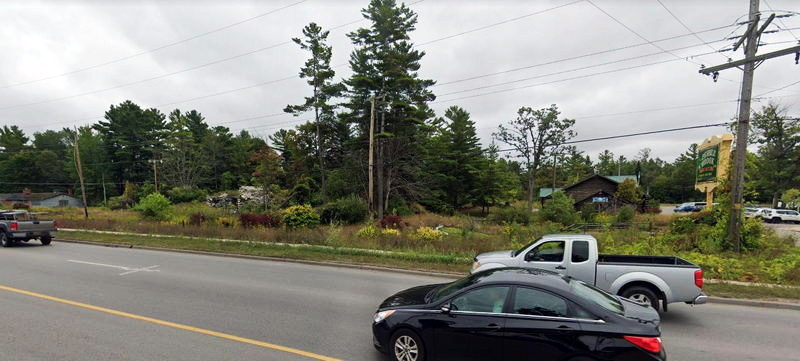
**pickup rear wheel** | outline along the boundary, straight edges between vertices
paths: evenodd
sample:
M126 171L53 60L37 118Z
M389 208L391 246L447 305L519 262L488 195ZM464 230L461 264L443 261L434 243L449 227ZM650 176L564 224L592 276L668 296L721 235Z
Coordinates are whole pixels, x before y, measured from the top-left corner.
M650 289L646 287L640 286L633 286L624 290L621 294L621 296L632 300L638 303L651 305L655 310L659 310L659 300L655 292Z
M51 244L52 238L51 236L44 236L46 237L41 237L41 239L40 240L42 245L46 246Z
M12 239L7 236L5 232L0 231L0 245L2 245L2 247L12 247L14 243Z

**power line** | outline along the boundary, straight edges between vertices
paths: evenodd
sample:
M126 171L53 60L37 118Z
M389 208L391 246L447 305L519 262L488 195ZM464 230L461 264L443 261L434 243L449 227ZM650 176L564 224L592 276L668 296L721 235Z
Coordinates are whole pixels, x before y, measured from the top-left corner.
M610 65L657 55L664 54L664 52L658 52L620 59L612 61L575 68L533 76L500 83L489 85L481 86L464 90L450 92L448 93L440 94L440 96L445 96L473 91L483 89L530 80L555 75L574 72L603 66ZM700 44L696 45L692 45L674 49L672 51L692 48L704 44ZM709 52L697 55L692 56L701 56L710 54Z
M692 34L692 35L714 51L720 50L713 47L703 39L696 33L684 22L673 12L664 4L662 0L655 0L660 4L662 8L670 14L672 18L676 20L681 26ZM725 57L725 56L721 54L719 55Z
M650 42L646 42L594 52L579 55L545 62L526 66L509 69L497 72L490 73L439 83L438 83L433 87L452 84L472 80L498 75L549 65L555 64L568 61L586 58L613 52L639 47L650 44ZM659 39L652 41L656 43L685 37L694 35L690 33ZM697 33L703 33L715 31L727 28L736 25L727 25L696 32Z
M449 102L489 95L502 93L535 87L539 86L552 84L600 75L614 73L639 68L667 63L677 61L682 59L670 59L661 61L622 68L578 76L562 79L551 81L504 89L461 97L432 102L429 104L433 104Z
M555 10L572 5L582 2L587 0L576 0L568 3L553 7L542 10L537 11L519 16L483 26L464 31L458 33L443 37L424 42L417 44L417 46L423 46L456 37L478 31L520 20L526 18Z
M729 126L731 123L716 123L714 124L710 124L690 126L677 128L673 128L649 131L616 135L601 137L578 140L568 141L557 144L555 146L574 144L598 141L618 139L632 137L647 135L657 134L680 131L704 128L725 126ZM507 148L505 149L499 149L498 152L518 151L516 148Z
M66 72L41 78L0 86L0 90L34 83L74 74L93 69L120 62L150 53L155 52L184 43L198 38L222 31L242 24L250 21L255 20L280 11L303 3L309 0L301 0L236 22L227 25L204 32L150 49L115 59Z
M782 30L788 30L788 31L793 38L798 41L800 41L796 35L791 31L794 29L786 29L788 28L784 22L783 22L782 18L777 18L778 22L785 28ZM763 0L764 2L770 10L773 10L772 6L769 4L768 0Z

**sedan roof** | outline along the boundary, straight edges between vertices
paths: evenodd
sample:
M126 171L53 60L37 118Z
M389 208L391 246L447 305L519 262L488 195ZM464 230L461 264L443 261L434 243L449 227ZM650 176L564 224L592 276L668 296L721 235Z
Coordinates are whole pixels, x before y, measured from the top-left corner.
M471 276L471 284L476 285L486 283L517 283L569 291L570 287L569 282L571 278L555 272L533 268L524 268L511 267L507 268L500 268L492 269L477 273Z

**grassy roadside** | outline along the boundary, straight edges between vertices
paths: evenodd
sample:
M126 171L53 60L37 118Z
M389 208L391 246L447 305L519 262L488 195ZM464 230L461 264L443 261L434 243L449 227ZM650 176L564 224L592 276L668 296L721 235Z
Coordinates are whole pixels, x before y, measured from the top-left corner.
M74 240L99 242L115 244L225 253L230 254L283 258L301 260L333 262L396 268L423 271L452 272L464 274L469 270L470 262L462 257L439 254L431 254L412 252L375 252L368 250L307 245L290 245L259 242L231 242L212 239L182 237L178 236L124 235L77 231L61 232L60 238ZM800 287L776 287L705 282L704 289L710 296L718 297L784 301L795 302L800 301Z
M73 231L60 233L59 238L73 240L99 242L116 244L213 252L232 254L316 261L336 262L397 268L413 270L466 273L472 264L467 258L449 255L412 252L376 252L369 250L308 245L297 245L275 244L263 242L230 242L210 239L164 236L146 236L107 234L90 232Z
M800 301L800 287L792 287L740 285L727 283L710 283L706 282L703 289L711 296L726 298L754 299L763 300L779 301L796 302Z

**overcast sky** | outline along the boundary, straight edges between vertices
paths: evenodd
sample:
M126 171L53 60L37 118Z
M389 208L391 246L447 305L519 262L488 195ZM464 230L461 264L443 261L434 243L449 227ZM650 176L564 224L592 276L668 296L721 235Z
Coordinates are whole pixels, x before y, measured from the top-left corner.
M334 49L333 65L345 64L352 47L344 34L368 23L356 22L368 1L295 0L227 1L25 1L2 1L0 29L0 125L19 125L28 133L96 122L110 106L129 99L145 107L156 107L166 113L175 108L200 110L211 125L222 124L237 132L243 128L262 137L302 120L279 114L286 104L299 102L311 91L301 79L294 78L307 55L288 39L300 35L303 26L313 21L332 31L329 40ZM564 117L574 118L579 139L728 121L736 114L741 72L736 69L723 71L718 82L698 73L699 64L713 65L743 56L741 52L713 53L730 46L734 40L717 41L744 32L745 26L733 26L702 32L746 20L747 0L660 0L679 20L674 19L657 0L593 0L607 15L587 1L426 0L408 5L419 14L419 24L411 39L426 53L420 74L441 83L433 88L438 97L433 109L440 115L447 106L460 105L471 113L485 146L498 124L512 119L520 106L543 107L557 103ZM725 128L708 128L667 134L579 144L593 159L603 148L632 158L645 146L655 155L671 161L692 143L723 132ZM754 95L770 92L754 108L773 100L788 107L791 114L796 115L800 84L773 91L800 80L800 69L791 55L766 61L756 71ZM763 35L761 53L795 45L799 29ZM800 11L800 3L792 0L761 0L761 11L776 10ZM771 30L800 28L800 15L777 20ZM528 68L465 81L460 80L523 67ZM349 73L347 66L339 66L336 75L345 78ZM650 45L638 36L650 41L688 35ZM679 19L709 45L691 35ZM582 55L631 46L593 56Z

